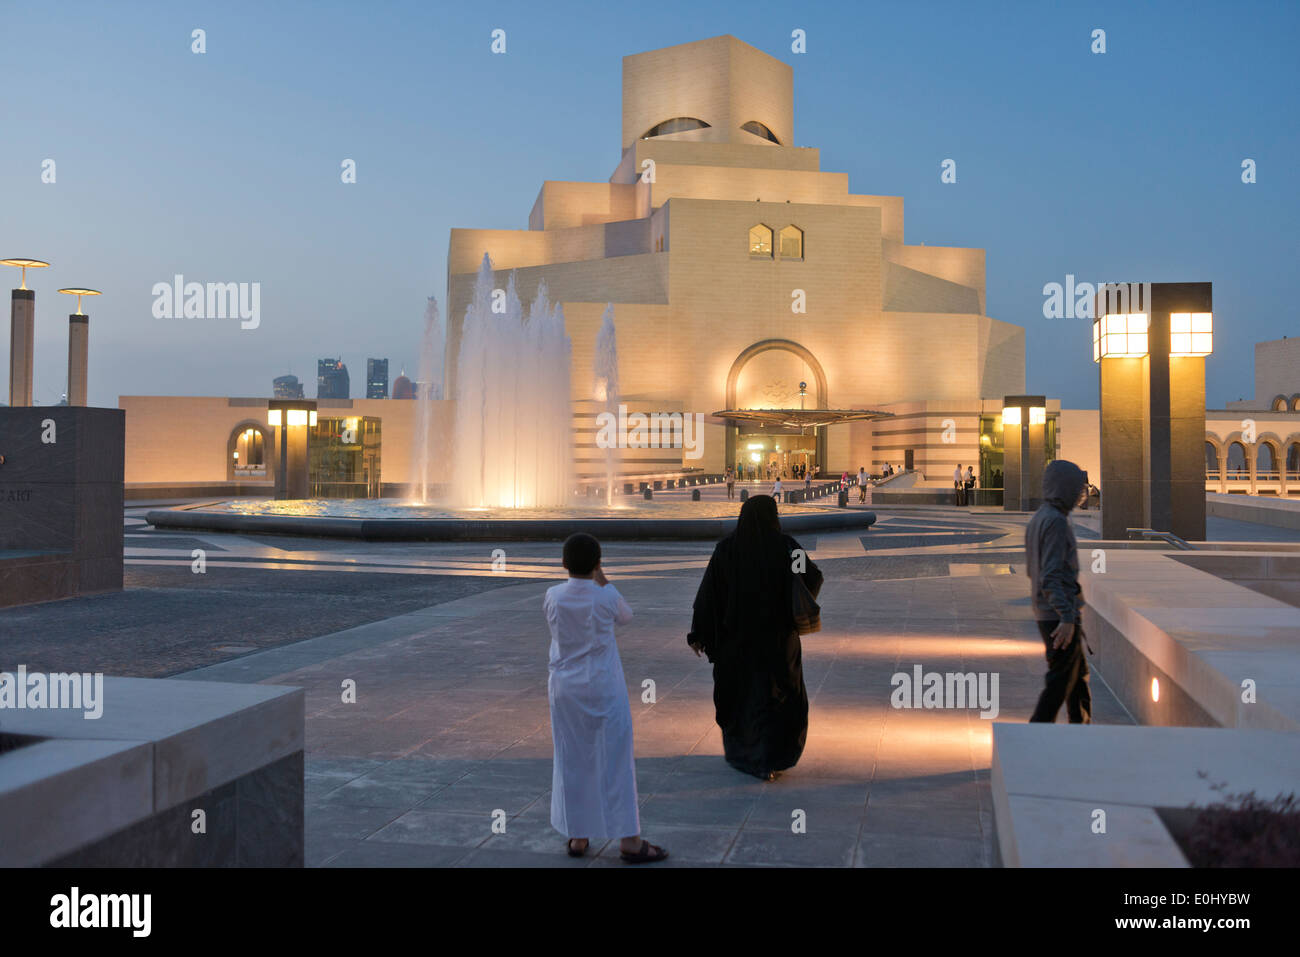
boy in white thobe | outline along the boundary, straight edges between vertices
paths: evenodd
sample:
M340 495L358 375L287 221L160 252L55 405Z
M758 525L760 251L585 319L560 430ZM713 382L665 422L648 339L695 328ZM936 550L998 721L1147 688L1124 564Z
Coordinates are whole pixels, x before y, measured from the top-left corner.
M567 836L570 856L583 856L591 839L621 838L621 859L630 863L649 863L667 858L667 852L640 839L631 714L626 685L614 635L614 626L632 620L632 610L600 570L600 544L591 535L575 534L565 541L562 560L570 576L566 583L549 588L543 604L551 635L548 688L554 749L551 826Z

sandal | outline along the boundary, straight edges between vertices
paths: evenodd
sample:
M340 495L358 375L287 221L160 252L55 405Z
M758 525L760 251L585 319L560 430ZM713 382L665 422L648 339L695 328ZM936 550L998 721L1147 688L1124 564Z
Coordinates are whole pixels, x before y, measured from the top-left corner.
M621 852L621 858L623 862L631 864L651 863L665 860L669 855L665 849L651 844L643 839L639 850L633 853Z
M567 852L570 857L580 858L584 856L591 843L586 839L577 839L571 838L566 842ZM575 850L574 843L577 841L584 841L581 850Z

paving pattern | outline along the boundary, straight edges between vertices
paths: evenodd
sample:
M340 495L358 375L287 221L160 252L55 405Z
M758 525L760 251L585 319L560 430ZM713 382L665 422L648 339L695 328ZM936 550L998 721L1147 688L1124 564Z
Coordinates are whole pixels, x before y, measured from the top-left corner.
M540 610L541 595L563 575L555 543L504 544L504 567L489 543L359 543L283 537L161 532L142 523L142 509L127 509L125 592L0 611L0 666L296 685L307 689L307 864L314 866L619 866L616 842L595 842L586 859L569 859L549 822L551 746L546 690L547 631ZM810 534L801 542L824 570L823 630L802 643L811 710L807 750L798 765L775 782L759 782L726 766L713 717L711 667L684 646L691 605L712 546L703 543L609 542L604 565L637 614L618 636L633 709L643 833L673 853L665 866L988 866L993 862L989 786L991 721L1026 721L1042 684L1042 645L1030 616L1021 545L1025 518L992 509L880 507L872 531ZM997 675L998 715L981 718L978 708L894 708L895 675L928 672ZM1100 723L1131 722L1104 684L1094 678L1095 719ZM1268 529L1212 519L1211 537L1268 540ZM357 703L343 703L341 685L356 682ZM194 549L204 552L204 572L194 571ZM1097 537L1082 515L1080 539Z
M540 612L541 595L562 573L553 543L505 544L505 568L495 568L489 543L373 544L280 538L155 532L128 515L128 574L139 583L119 596L37 606L42 637L22 640L0 629L0 660L22 651L71 667L96 654L112 658L118 672L297 685L307 689L307 863L312 866L619 866L616 842L595 842L586 859L569 859L549 821L551 743L546 693L547 631ZM618 637L633 708L643 833L673 853L666 866L990 866L992 843L988 781L991 722L975 708L895 709L890 702L894 674L930 671L998 675L998 720L1025 721L1037 697L1043 669L1041 643L1030 619L1020 546L1024 520L994 510L884 509L872 533L820 533L802 542L825 571L822 631L804 640L805 677L812 702L808 744L801 762L775 782L759 782L726 766L713 717L711 667L685 647L691 604L711 547L701 543L607 542L605 566L638 615ZM1098 681L1097 721L1128 722L1128 717ZM265 627L250 627L231 601L264 609ZM193 548L204 548L207 566L201 577L191 569ZM344 703L340 687L349 678L357 684L357 703Z

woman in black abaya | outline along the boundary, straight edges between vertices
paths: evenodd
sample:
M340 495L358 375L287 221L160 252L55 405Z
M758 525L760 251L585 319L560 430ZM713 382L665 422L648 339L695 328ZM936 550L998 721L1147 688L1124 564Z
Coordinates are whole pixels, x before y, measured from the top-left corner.
M781 532L776 502L770 495L751 496L742 507L736 529L716 546L695 599L693 621L687 644L698 654L705 653L713 666L716 721L722 731L726 761L735 768L767 780L795 765L802 753L807 735L808 699L802 673L801 648L792 597L795 574L801 574L804 583L815 598L824 577L805 553L794 554L800 547L795 539Z

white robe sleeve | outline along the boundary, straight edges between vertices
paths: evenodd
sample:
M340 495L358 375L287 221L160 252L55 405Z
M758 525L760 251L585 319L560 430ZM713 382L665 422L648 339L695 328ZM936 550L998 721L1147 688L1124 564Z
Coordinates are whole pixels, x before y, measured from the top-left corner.
M622 625L631 621L634 616L631 608L623 597L612 584L604 586L611 591L614 602L615 615L614 620L617 625Z

